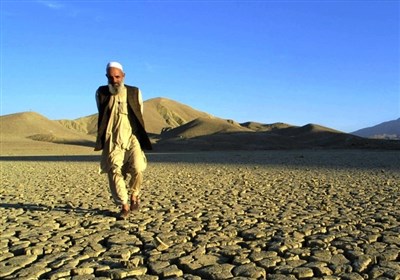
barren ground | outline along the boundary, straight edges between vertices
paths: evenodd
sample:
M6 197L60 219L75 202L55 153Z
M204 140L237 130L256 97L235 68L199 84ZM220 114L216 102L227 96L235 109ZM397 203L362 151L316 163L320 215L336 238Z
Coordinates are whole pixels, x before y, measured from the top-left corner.
M0 207L1 222L0 265L0 279L258 279L400 279L400 151L319 150L299 151L231 152L148 154L149 164L146 174L140 212L132 213L127 221L117 221L114 215L119 209L112 203L105 176L97 174L99 156L17 156L0 158L1 172Z

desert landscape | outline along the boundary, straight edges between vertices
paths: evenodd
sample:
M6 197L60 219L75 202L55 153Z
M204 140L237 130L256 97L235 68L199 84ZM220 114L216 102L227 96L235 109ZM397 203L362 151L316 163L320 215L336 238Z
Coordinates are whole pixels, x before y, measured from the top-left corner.
M384 134L391 134L389 139L376 139L385 137L385 135L379 135L379 129L374 129L375 138L365 137L369 134L363 129L360 137L355 134L346 133L316 124L310 123L299 126L279 122L270 124L249 121L244 123L239 123L233 120L224 119L199 111L184 104L165 98L153 98L144 102L144 115L146 129L154 145L154 152L212 151L221 150L227 151L244 150L270 150L317 149L363 149L400 150L400 119L392 121L390 125L385 125ZM8 115L0 116L0 156L53 154L58 155L94 154L93 150L97 126L97 114L91 115L73 120L51 120L36 112L22 112Z
M0 155L1 175L0 204L1 222L0 279L350 279L400 279L400 141L364 138L314 124L306 124L300 127L282 123L264 124L253 122L239 124L232 120L224 120L167 99L156 99L145 102L146 125L154 144L154 150L147 154L149 164L145 174L141 209L122 222L116 219L117 207L113 204L105 175L98 175L99 153L93 151L97 115L74 120L50 120L34 111L1 116Z

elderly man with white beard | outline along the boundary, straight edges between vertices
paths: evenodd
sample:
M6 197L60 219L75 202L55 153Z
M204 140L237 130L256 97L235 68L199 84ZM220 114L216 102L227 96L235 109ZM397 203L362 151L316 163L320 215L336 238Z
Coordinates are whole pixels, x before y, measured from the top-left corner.
M104 86L100 86L96 92L96 100L99 114L98 119L98 130L95 151L102 151L100 170L103 173L107 173L108 177L110 190L115 203L122 208L117 218L123 219L127 219L130 211L139 210L141 185L143 180L143 173L147 166L147 161L143 150L151 150L152 146L145 129L143 117L143 104L141 92L138 88L124 84L125 75L122 65L117 62L109 62L106 68L106 76L108 80L108 85ZM131 193L129 202L127 185L125 181L129 172L131 176L128 186Z

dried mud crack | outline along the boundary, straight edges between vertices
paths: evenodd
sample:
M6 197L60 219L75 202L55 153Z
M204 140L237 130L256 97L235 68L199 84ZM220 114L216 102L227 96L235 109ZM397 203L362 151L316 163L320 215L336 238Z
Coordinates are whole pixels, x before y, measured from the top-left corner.
M97 175L97 162L62 160L57 161L11 160L0 161L1 169L0 212L1 216L0 261L0 279L254 279L400 279L400 151L321 151L226 152L149 155L149 166L146 172L141 212L131 213L127 221L117 221L114 214L119 210L112 204L105 176Z

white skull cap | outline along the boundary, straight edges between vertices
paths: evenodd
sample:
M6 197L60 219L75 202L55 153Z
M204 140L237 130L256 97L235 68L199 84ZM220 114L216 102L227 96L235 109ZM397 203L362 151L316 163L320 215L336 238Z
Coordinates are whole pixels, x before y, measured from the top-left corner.
M116 68L121 70L122 72L123 70L123 69L122 65L118 62L110 62L107 64L106 71L110 68Z

